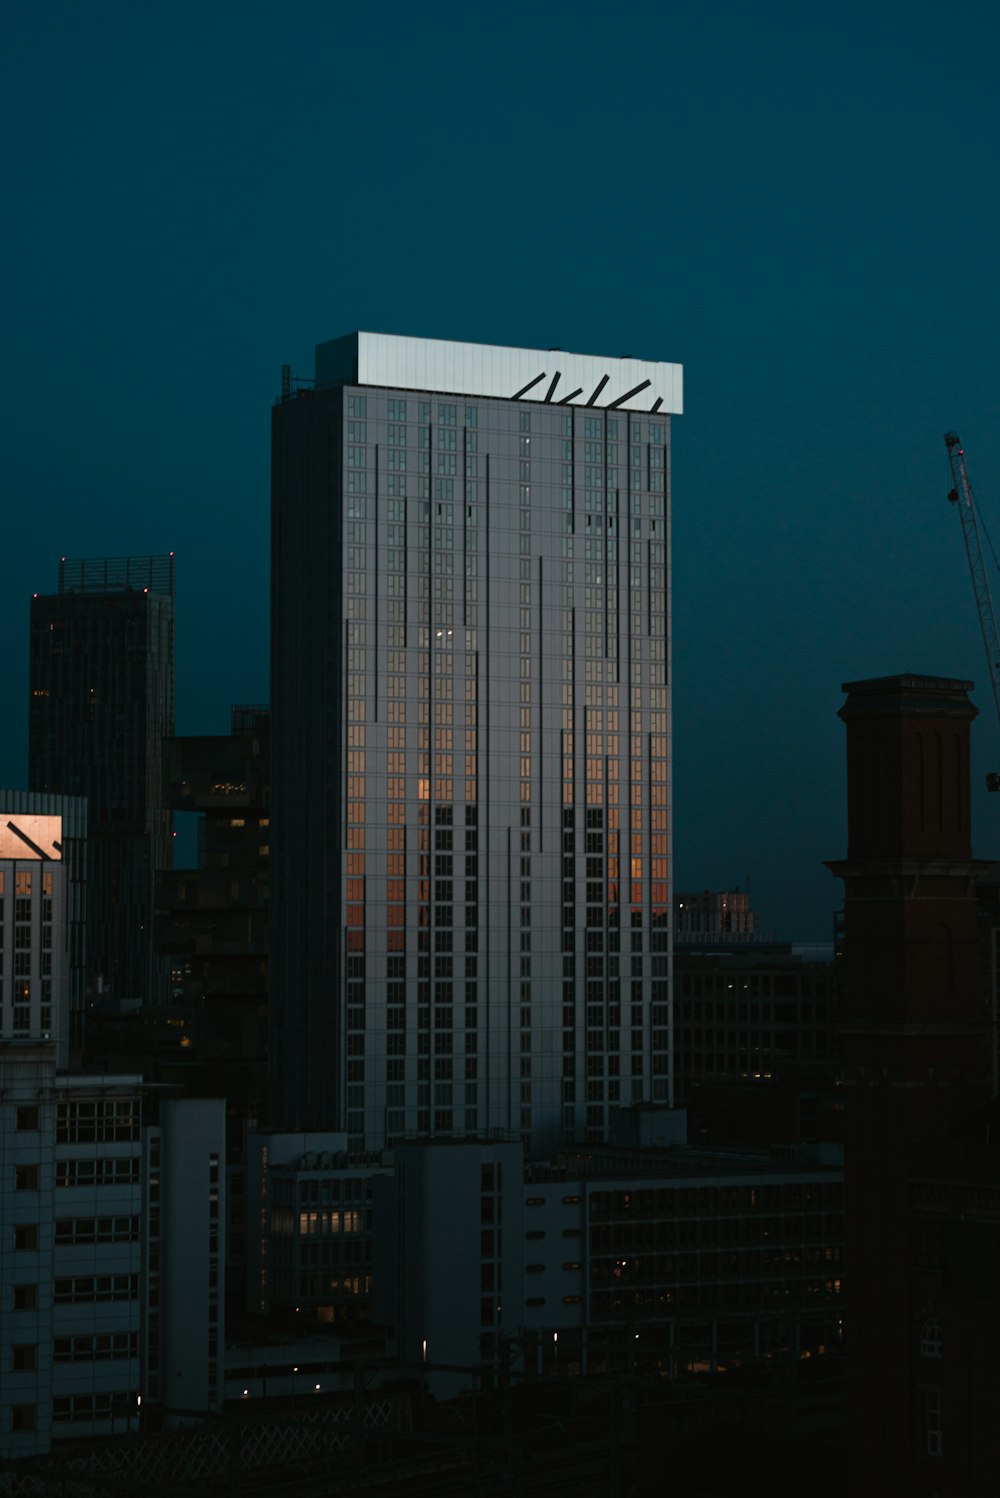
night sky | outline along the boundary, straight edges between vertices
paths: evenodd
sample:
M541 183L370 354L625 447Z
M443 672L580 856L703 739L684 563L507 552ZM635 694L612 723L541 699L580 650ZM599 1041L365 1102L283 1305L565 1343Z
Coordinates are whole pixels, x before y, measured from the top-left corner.
M1000 538L1000 198L997 190L999 17L990 4L704 0L655 6L272 3L42 3L7 8L0 39L4 253L0 784L26 785L28 607L31 592L56 591L58 556L178 553L178 732L225 732L229 703L267 700L269 416L284 361L311 375L313 344L355 328L683 362L688 414L674 422L675 879L679 889L750 884L765 927L784 939L826 940L840 889L821 862L845 854L842 681L908 670L976 679L975 783L1000 764L1000 745L941 434L959 429L982 510ZM976 791L976 854L1000 853L1000 798Z

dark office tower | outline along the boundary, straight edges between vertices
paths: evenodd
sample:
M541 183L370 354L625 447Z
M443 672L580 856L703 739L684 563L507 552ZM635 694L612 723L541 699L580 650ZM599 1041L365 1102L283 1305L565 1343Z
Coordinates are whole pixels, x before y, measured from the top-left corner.
M162 796L162 740L174 730L174 556L61 561L58 594L33 597L31 608L30 657L29 778L31 791L88 798L86 960L88 986L123 999L166 1000L169 966L155 952L153 924L155 873L171 863L171 820Z
M271 1114L276 1126L345 1129L350 1148L376 1148L409 1132L446 1135L512 1129L540 1150L564 1137L600 1138L616 1105L670 1099L669 998L670 929L669 414L681 410L677 365L356 333L318 347L314 386L294 392L288 379L273 417Z
M196 1013L194 1048L185 1055L191 1072L206 1085L205 1095L226 1096L230 1160L242 1154L245 1120L262 1116L266 1048L268 873L270 831L268 779L269 708L242 704L232 709L231 735L169 738L164 744L164 798L173 811L199 814L197 868L175 868L160 880L161 948L181 970L174 987Z
M848 1335L850 1492L858 1498L889 1493L955 1498L992 1489L1000 1454L995 1408L995 1348L1000 1328L1000 1152L989 1130L990 1067L987 1011L979 979L975 891L970 829L969 728L975 713L967 681L907 675L845 684L848 697L840 712L848 730L848 857L829 866L845 880L845 1022L843 1038Z

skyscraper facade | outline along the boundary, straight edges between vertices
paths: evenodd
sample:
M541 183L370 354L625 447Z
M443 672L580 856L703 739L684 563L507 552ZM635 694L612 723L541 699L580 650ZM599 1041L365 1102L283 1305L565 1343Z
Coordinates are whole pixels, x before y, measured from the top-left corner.
M0 1042L28 1040L55 1044L58 1061L65 1066L68 1056L68 923L66 871L62 857L62 818L56 815L15 814L4 805L0 809Z
M81 797L45 795L22 790L0 789L0 805L8 815L0 814L0 843L5 825L9 831L11 820L23 826L22 818L53 818L59 820L58 855L65 887L65 922L59 935L60 951L59 963L63 973L62 993L57 993L45 980L51 976L41 970L50 963L43 960L34 976L40 980L39 999L54 1007L50 1026L41 1026L41 1037L49 1029L57 1036L58 1060L61 1067L78 1060L83 1034L86 989L85 946L87 802Z
M670 856L669 418L681 410L681 369L668 364L357 333L319 346L312 388L285 388L273 414L271 1119L279 1128L341 1128L352 1148L374 1149L406 1134L518 1133L537 1151L565 1138L600 1138L616 1104L670 1100Z
M155 953L153 934L155 872L171 865L171 818L162 801L162 743L174 724L174 556L61 561L58 593L32 598L30 632L29 778L31 791L88 798L86 961L88 987L110 991L120 998L165 1000L168 964Z

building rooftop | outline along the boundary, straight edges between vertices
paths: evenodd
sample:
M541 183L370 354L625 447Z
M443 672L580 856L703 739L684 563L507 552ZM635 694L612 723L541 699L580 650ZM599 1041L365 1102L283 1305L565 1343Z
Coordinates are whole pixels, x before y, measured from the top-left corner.
M683 409L682 368L679 364L566 352L560 349L537 350L357 331L316 346L315 382L318 387L352 384L518 400L651 413L680 414Z
M525 1181L533 1183L632 1178L666 1180L683 1178L704 1180L731 1177L802 1174L842 1170L842 1161L823 1157L818 1147L796 1147L775 1149L717 1150L682 1147L659 1149L620 1148L613 1146L594 1146L561 1152L555 1162L542 1162L525 1166Z
M73 559L65 557L60 559L59 574L59 594L84 593L97 594L149 592L163 594L173 597L175 593L175 558L173 552L165 555L128 557Z

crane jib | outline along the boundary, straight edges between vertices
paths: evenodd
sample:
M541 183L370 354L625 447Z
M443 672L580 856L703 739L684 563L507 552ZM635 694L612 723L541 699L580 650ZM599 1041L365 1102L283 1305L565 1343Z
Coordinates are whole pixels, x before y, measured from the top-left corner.
M947 498L957 507L962 527L963 537L984 647L997 720L1000 726L1000 639L980 535L980 520L967 470L964 452L956 432L948 432L945 437L952 477L952 487ZM987 774L987 786L990 791L1000 791L1000 773Z

